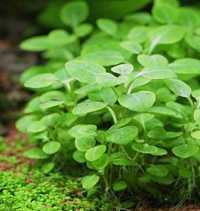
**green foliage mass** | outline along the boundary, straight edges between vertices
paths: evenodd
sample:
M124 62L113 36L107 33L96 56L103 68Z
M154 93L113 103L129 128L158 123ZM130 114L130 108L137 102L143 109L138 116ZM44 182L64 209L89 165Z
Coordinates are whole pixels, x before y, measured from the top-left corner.
M62 176L58 173L53 173L49 175L45 175L38 169L31 173L27 174L18 174L11 172L0 172L0 211L39 211L43 210L52 211L70 211L79 210L84 211L86 210L91 211L95 211L97 207L103 210L109 210L111 209L107 203L99 200L95 198L91 199L87 199L82 190L78 182L71 178L66 178Z
M91 194L102 185L107 192L111 190L122 191L127 188L133 193L139 190L146 192L151 196L164 195L160 190L164 189L168 190L181 187L186 190L182 198L189 198L199 177L200 145L200 93L199 88L200 62L199 57L200 45L200 10L180 6L177 0L156 0L152 9L152 13L139 12L126 16L119 22L109 19L101 18L93 25L87 22L89 11L87 4L83 2L68 3L61 9L60 16L66 28L53 30L49 34L31 38L22 42L21 49L41 52L46 61L45 65L32 67L23 74L21 80L24 86L35 92L35 95L25 108L24 115L17 123L17 129L28 134L31 141L37 143L38 147L25 153L27 157L38 159L45 159L52 162L56 165L67 165L74 160L89 170L88 174L83 177L82 182L83 187ZM177 197L183 193L179 190Z

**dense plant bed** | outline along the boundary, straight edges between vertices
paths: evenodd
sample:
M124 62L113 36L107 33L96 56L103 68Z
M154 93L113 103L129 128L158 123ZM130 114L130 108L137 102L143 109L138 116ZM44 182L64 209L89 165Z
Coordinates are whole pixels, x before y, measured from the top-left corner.
M58 167L62 168L79 163L76 168L82 178L82 186L87 191L89 196L97 193L101 193L103 188L106 194L124 199L134 198L134 201L141 201L145 198L157 205L164 204L181 204L188 200L199 201L200 170L199 172L200 150L199 146L200 134L200 91L199 87L200 63L199 57L200 25L200 12L197 8L182 7L177 0L156 0L153 6L152 13L140 12L126 16L122 21L116 22L110 19L98 19L95 26L86 21L90 11L85 1L78 1L67 3L61 10L60 15L61 19L66 26L66 30L61 29L53 30L49 34L28 39L21 44L22 49L42 52L43 57L46 61L45 65L32 67L23 74L21 80L24 86L35 92L35 95L25 108L24 115L17 123L17 128L28 135L30 141L38 146L25 152L25 156L34 159L45 160L48 171Z
M2 138L0 140L0 211L39 211L44 210L53 211L86 210L91 211L99 209L102 210L111 210L112 205L105 201L105 199L101 197L99 199L95 197L88 199L84 190L82 189L78 180L72 177L64 177L61 172L57 171L48 174L41 165L34 164L34 162L23 157L23 152L31 147L31 146L13 136L12 139L6 140Z

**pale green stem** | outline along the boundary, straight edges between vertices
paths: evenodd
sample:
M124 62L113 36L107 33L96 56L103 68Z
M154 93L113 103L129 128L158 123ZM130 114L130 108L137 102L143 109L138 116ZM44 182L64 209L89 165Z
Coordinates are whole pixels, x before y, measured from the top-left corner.
M107 108L111 115L115 124L117 123L117 118L115 113L111 107L107 106Z
M191 106L193 107L194 105L192 100L191 97L189 97L187 98Z
M127 94L131 94L133 88L133 84L132 82L128 89Z

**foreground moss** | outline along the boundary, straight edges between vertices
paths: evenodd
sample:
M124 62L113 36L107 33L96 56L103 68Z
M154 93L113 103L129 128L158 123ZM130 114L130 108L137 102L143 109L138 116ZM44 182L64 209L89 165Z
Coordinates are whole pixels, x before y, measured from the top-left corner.
M58 173L53 173L47 176L43 174L38 170L35 171L22 174L23 173L15 173L10 171L4 172L0 172L0 211L39 211L43 210L50 211L68 211L75 210L80 211L91 210L111 210L110 206L102 200L94 198L90 199L86 198L79 185L79 182L73 179L65 178Z

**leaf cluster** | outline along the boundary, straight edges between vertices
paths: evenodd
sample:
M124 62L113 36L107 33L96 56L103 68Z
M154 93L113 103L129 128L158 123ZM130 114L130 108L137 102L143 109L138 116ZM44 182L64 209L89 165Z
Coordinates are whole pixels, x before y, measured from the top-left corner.
M20 131L28 134L30 139L38 143L38 147L25 152L27 157L37 159L46 159L52 163L50 170L57 162L61 164L74 160L89 169L87 174L82 180L83 187L91 193L95 191L99 184L103 184L106 190L122 191L128 188L136 189L140 188L154 195L158 186L171 186L183 184L189 188L188 193L192 192L196 180L199 176L200 146L200 92L198 78L200 74L200 61L198 57L200 49L200 12L196 9L180 6L178 1L174 0L167 1L156 0L152 9L152 13L140 12L128 15L120 23L110 19L98 19L95 26L86 22L89 12L87 4L82 1L68 3L61 9L60 16L67 29L59 29L51 31L48 35L34 37L24 41L21 45L22 49L41 52L46 60L46 65L31 67L22 75L21 80L25 87L34 90L36 94L26 107L23 116L17 123L17 127Z

